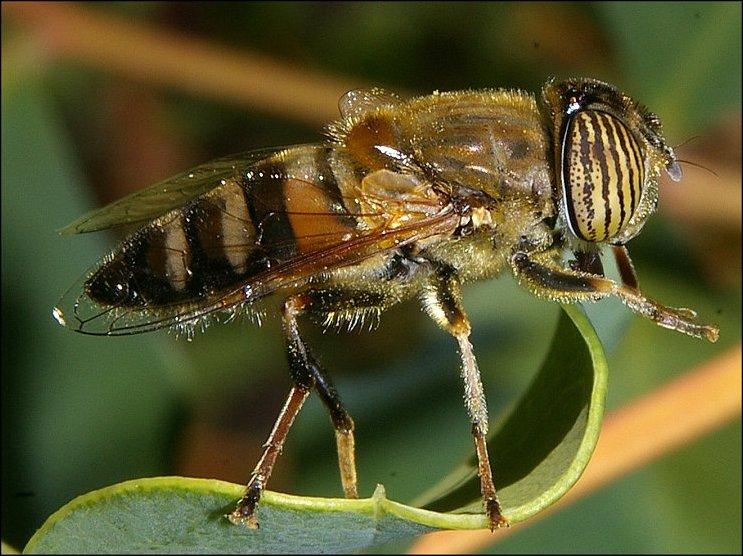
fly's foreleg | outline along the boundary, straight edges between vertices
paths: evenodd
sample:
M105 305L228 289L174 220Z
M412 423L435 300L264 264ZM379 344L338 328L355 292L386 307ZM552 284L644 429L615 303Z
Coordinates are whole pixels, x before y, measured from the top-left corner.
M453 336L458 342L462 365L461 374L464 384L466 406L471 423L471 430L478 460L478 472L481 483L481 491L491 530L509 525L507 519L503 516L497 496L488 454L486 439L488 428L488 416L485 398L479 371L469 338L471 330L470 324L461 304L461 295L459 279L453 270L446 268L439 268L434 271L429 280L423 294L423 301L426 311L438 325Z
M693 310L685 308L670 308L644 296L637 288L637 280L626 250L615 251L623 283L619 284L606 277L560 267L553 259L554 253L548 252L534 253L516 252L511 259L511 267L518 280L535 294L558 301L571 303L576 301L593 300L614 296L618 298L634 312L654 322L660 326L678 331L697 338L705 338L711 342L716 342L719 332L718 327L714 325L702 325L694 322L696 314Z
M612 250L618 268L620 273L622 284L629 288L636 290L639 290L639 282L632 262L626 247L624 246L612 246Z

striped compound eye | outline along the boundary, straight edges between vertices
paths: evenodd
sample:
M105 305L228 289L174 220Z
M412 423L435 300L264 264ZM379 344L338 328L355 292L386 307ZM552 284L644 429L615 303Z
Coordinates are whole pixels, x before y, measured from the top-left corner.
M628 129L618 118L600 110L587 109L576 111L570 116L564 129L561 157L561 178L570 229L578 238L591 242L601 242L609 240L623 230L633 215L639 203L644 176L644 160L640 146Z

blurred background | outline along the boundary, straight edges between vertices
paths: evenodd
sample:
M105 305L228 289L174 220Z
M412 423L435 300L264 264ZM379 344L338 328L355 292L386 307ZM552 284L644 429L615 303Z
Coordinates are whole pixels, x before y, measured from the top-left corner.
M741 5L737 3L198 3L31 4L4 2L2 8L2 540L20 548L52 512L78 494L129 478L173 474L245 482L290 386L277 319L271 319L260 329L245 323L216 326L187 343L163 332L118 339L82 337L60 328L50 314L61 294L119 238L113 233L61 238L54 231L90 209L209 159L257 148L320 140L322 125L336 117L338 96L352 88L375 85L409 94L482 87L514 87L536 92L549 76L588 76L612 82L659 114L679 157L712 170L685 165L682 183L662 182L659 213L629 246L644 292L668 305L694 307L704 320L720 324L720 342L711 346L628 316L625 334L610 343L609 410L621 406L741 342ZM471 439L461 396L456 347L412 302L388 312L375 332L334 335L306 327L309 342L331 373L357 425L358 464L362 497L384 482L389 498L408 503L471 453ZM484 549L488 552L735 552L741 549L741 417L578 502ZM524 388L545 354L559 311L555 305L531 298L506 277L464 288L492 417L496 417ZM319 402L311 398L294 426L270 484L272 491L341 497L332 429ZM387 550L406 550L403 542Z

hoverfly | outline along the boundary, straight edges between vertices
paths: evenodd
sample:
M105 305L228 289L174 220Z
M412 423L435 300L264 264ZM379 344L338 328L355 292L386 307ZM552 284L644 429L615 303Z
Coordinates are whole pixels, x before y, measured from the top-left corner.
M270 293L283 297L280 311L292 386L244 494L229 518L233 522L257 528L256 508L293 421L313 388L328 410L336 435L341 480L346 497L357 497L353 422L328 376L302 339L297 319L301 314L320 324L357 323L407 299L418 297L429 316L458 342L467 410L478 460L483 504L492 528L508 525L497 498L487 450L488 414L477 364L469 338L470 324L461 304L461 284L510 271L522 286L538 296L566 303L617 297L634 312L666 328L715 342L718 327L696 323L692 309L667 307L643 296L626 247L656 209L659 173L664 169L675 182L682 177L673 149L664 142L658 117L612 86L589 78L547 82L539 100L523 91L495 90L436 93L406 101L381 89L350 91L340 101L341 120L328 126L326 142L251 153L214 161L142 190L73 222L62 233L86 233L128 224L139 227L74 286L53 311L58 322L78 332L110 336L132 334L170 327L188 332L211 319L253 312ZM615 281L603 275L602 252L614 256L622 279Z

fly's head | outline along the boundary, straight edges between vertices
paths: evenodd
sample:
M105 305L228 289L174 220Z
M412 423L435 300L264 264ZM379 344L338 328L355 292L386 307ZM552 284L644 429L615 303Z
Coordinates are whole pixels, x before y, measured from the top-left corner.
M543 89L542 96L545 121L551 133L555 193L558 215L558 227L565 228L568 242L578 245L605 243L622 245L638 234L657 206L659 175L664 169L674 181L680 181L682 174L674 153L663 137L659 118L634 100L606 83L590 79L570 79L561 82L549 81Z

